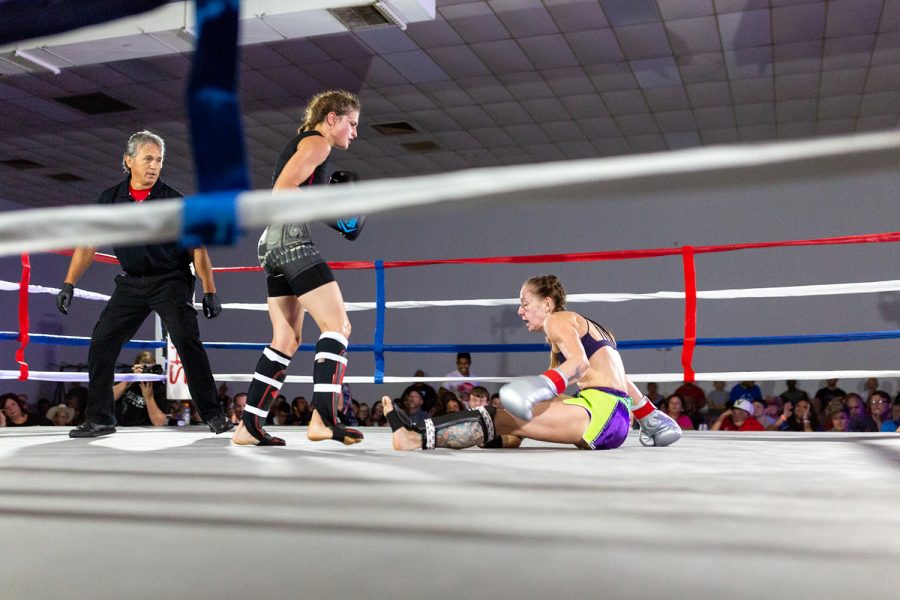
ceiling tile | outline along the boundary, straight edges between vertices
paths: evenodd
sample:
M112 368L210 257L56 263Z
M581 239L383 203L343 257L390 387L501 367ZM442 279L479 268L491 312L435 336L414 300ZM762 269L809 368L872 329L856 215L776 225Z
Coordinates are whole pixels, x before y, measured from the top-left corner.
M673 57L663 57L657 58L631 61L630 65L636 79L640 87L645 89L649 88L668 87L676 85L680 85L682 81Z
M471 106L467 107L447 107L446 112L465 129L493 127L497 126L496 122L480 106Z
M817 118L818 106L817 100L813 98L801 99L784 101L776 103L777 123L794 122L813 121Z
M587 30L608 28L609 24L597 0L545 0L544 4L561 32L569 32Z
M545 98L541 99L524 100L520 103L535 122L542 123L557 121L569 116L562 102L556 98Z
M442 109L429 109L427 110L420 110L410 111L407 113L413 125L417 127L420 131L430 132L459 130L462 127Z
M293 64L301 65L307 62L317 62L330 60L331 56L314 43L311 38L298 38L300 39L288 40L280 42L271 42L267 45L275 51L283 56Z
M768 45L772 43L772 39L770 27L770 18L768 10L757 10L748 12L721 14L717 16L719 24L719 31L723 48L727 50L745 48L749 48Z
M409 83L408 79L397 70L386 59L379 56L372 57L357 57L345 59L341 62L344 66L361 80L365 80L367 85L378 88L379 87L401 85ZM289 72L299 73L295 66L288 67ZM301 71L298 75L305 76ZM266 70L260 72L269 72Z
M699 134L696 130L667 133L665 133L664 137L669 148L673 150L677 149L701 146L702 144Z
M618 41L613 31L609 29L602 30L582 31L563 34L579 62L583 65L589 65L620 62L624 61L624 57Z
M770 141L776 137L777 131L775 124L768 124L766 125L757 125L739 126L738 131L741 141Z
M272 68L291 64L284 56L274 50L268 44L254 44L256 45L242 46L240 54L240 61L252 68L258 69L263 68Z
M406 32L398 27L377 27L373 28L366 28L356 31L355 35L377 54L381 55L395 53L414 51L420 51L421 49L413 39L408 36Z
M310 38L315 45L327 56L321 60L334 59L339 59L373 55L375 52L362 41L362 39L353 34L344 32L346 33L318 36Z
M610 138L591 140L597 152L597 156L607 156L624 155L633 153L627 141L624 137L614 137Z
M547 70L543 71L543 76L546 82L557 96L564 96L595 93L595 88L582 67L571 67L569 68Z
M690 108L690 103L686 92L684 86L675 86L673 87L648 89L644 90L644 96L651 112L672 111Z
M614 119L607 117L590 117L592 118L578 119L576 122L588 138L592 139L596 139L614 137L621 137L622 133Z
M558 34L518 39L519 43L535 67L539 70L556 69L577 66L580 62L564 37Z
M828 3L826 37L833 38L873 33L877 30L881 16L883 0L832 0Z
M518 38L558 33L556 25L546 8L540 0L489 0L489 5L511 35Z
M469 130L469 133L479 141L483 146L490 147L502 147L515 145L516 141L512 139L502 127L492 127L490 128L478 128Z
M483 109L488 113L499 126L503 127L512 125L529 124L541 119L535 119L523 105L518 102L507 102L503 103L482 105ZM558 111L553 117L557 119L560 113Z
M743 104L775 101L774 88L774 80L770 77L762 77L764 78L746 79L738 80L730 82L730 86L732 101L736 104Z
M576 119L587 118L593 116L604 116L608 114L606 108L598 94L595 93L591 94L567 96L560 98L560 100L570 115Z
M647 24L616 27L614 31L625 57L630 60L650 58L665 56L671 56L672 52L665 29L661 23L649 23Z
M860 108L860 116L866 116L888 114L892 115L896 118L900 104L900 91L887 91L889 92L870 93L864 94Z
M807 121L803 122L779 122L777 128L778 135L779 139L802 138L812 137L815 135L816 125L815 121Z
M771 13L772 25L772 35L775 44L806 41L819 41L824 37L825 27L825 3L813 3L773 8Z
M502 23L488 5L482 2L473 2L459 5L437 7L441 14L461 37L468 43L475 43L507 39L511 36Z
M813 73L811 74L798 74L782 76L776 76L775 82L776 101L815 97L818 95L819 73Z
M724 55L729 79L733 80L772 75L773 67L772 47L768 46L753 48L745 48L726 51Z
M612 64L597 65L589 66L585 69L593 84L597 90L602 92L615 91L629 89L635 89L639 87L628 63L610 63Z
M887 114L882 114L874 116L861 116L857 121L857 131L878 131L895 129L897 121L896 113L891 113Z
M322 61L303 65L303 69L314 78L320 81L328 82L329 87L336 87L351 90L360 89L361 85L361 80L338 61Z
M861 99L861 95L844 95L818 99L818 120L824 120L854 118L858 115Z
M666 21L671 21L696 17L714 15L712 0L657 0L657 4L662 18Z
M480 149L484 146L478 140L467 131L463 130L457 131L446 131L438 132L434 134L442 146L456 151L472 149Z
M893 91L900 90L900 64L893 65L873 66L869 69L869 74L866 82L865 89L866 93L874 92ZM900 105L897 109L900 110Z
M865 68L857 68L853 69L846 69L831 71L826 71L821 74L819 92L822 97L829 96L847 94L858 94L862 93L866 81L867 71Z
M900 31L900 0L886 0L884 6L879 27L879 31L883 32L896 31Z
M486 104L511 101L515 99L500 80L493 76L482 76L484 77L464 78L458 80L459 85L478 104Z
M606 92L601 94L604 103L611 115L616 116L640 113L649 113L649 109L646 104L640 91L634 90Z
M572 120L560 121L547 120L537 123L554 143L558 143L587 141L587 138L576 122Z
M384 59L410 82L415 83L421 83L444 80L448 79L448 74L439 66L422 50L397 53L384 55ZM369 77L365 77L367 84Z
M536 162L546 162L561 161L565 159L565 156L556 144L551 143L549 144L531 145L524 148Z
M472 49L486 66L496 75L504 73L513 73L527 71L533 71L534 67L515 40L501 40L470 45Z
M752 10L768 8L768 0L714 0L714 5L717 13L719 14L739 12L743 12Z
M410 23L406 32L410 39L414 41L420 49L425 49L448 46L463 45L464 41L456 32L448 22L444 20L438 15L436 19L432 21L422 21L414 23Z
M855 117L850 119L821 120L817 122L816 132L818 136L824 136L841 135L849 133L855 133L857 120Z
M593 144L590 141L585 140L581 141L567 141L557 143L557 146L567 160L574 160L590 158L596 158L596 151Z
M708 82L710 83L690 84L685 86L688 95L694 108L701 108L719 106L729 106L732 104L729 87L727 82Z
M621 131L628 136L658 133L659 129L652 115L648 114L634 114L632 115L626 115L616 116L615 119L618 124Z
M452 79L457 79L481 76L490 74L490 70L472 50L469 46L451 46L453 47L432 48L426 51L430 56Z
M728 107L719 107L699 108L694 110L694 116L698 126L702 129L715 129L726 128L735 126L734 114L732 109L729 105Z
M418 86L424 92L430 95L437 105L442 107L455 106L467 106L473 103L472 98L460 86L457 82L449 80L437 81L420 83Z
M514 97L520 100L554 97L553 92L538 72L524 72L520 73L505 74L498 77Z
M676 55L695 54L710 51L719 51L721 47L716 18L711 16L697 18L685 19L665 22L665 27L667 31L671 48Z
M720 52L681 56L677 57L676 60L682 79L686 83L700 83L712 81L723 81L727 79L727 75L724 58Z
M697 130L697 125L692 111L688 110L677 110L675 111L661 111L654 114L659 130L664 133L679 132L693 130Z
M775 104L772 102L740 105L734 107L735 119L739 127L750 125L761 125L776 122Z
M900 31L889 32L881 33L877 36L874 53L872 59L872 64L900 64Z
M660 20L656 4L654 0L599 0L609 21L614 26L620 26L656 22Z
M550 138L537 124L523 124L505 127L504 129L509 136L516 141L517 144L524 146L535 144L550 143Z
M823 46L822 41L805 42L778 44L774 46L774 62L776 75L817 72L821 70Z
M866 35L826 40L823 55L823 61L822 70L844 69L858 67L867 67L870 62L875 42L875 35Z
M402 111L423 110L436 108L434 102L424 93L413 85L402 85L382 88L378 91L384 96L384 98L396 106Z
M668 149L665 138L660 134L651 134L647 135L628 136L626 138L633 151L637 153L647 153L664 151Z

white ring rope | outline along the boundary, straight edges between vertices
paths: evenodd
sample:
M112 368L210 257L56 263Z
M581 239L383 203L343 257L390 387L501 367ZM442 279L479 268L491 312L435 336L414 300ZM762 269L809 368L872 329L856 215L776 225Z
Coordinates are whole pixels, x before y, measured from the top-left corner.
M698 178L677 177L685 174L722 171L758 172L762 178L773 164L807 164L833 175L868 168L873 164L900 164L900 132L893 131L778 143L704 147L640 155L463 170L445 174L378 180L300 191L285 191L273 194L271 190L245 191L236 196L237 228L246 230L278 223L307 222L336 218L349 214L370 214L452 201L481 206L487 201L595 201L602 196L602 183L616 182L635 194L668 175L672 186L696 186ZM85 205L0 212L0 256L80 247L178 240L182 230L185 199L152 202L153 218L147 218L148 205Z
M900 377L900 370L829 370L827 371L756 371L695 373L695 380L707 382L718 381L755 381L808 380L890 378ZM508 382L519 376L453 377L410 377L384 376L382 383L449 382L477 381L482 382ZM84 372L29 371L29 380L60 382L88 382L88 374ZM679 382L684 381L684 373L667 373L629 374L628 378L637 383L654 382L660 383ZM242 373L240 374L214 374L214 380L222 382L251 382L253 374ZM116 381L160 381L165 376L151 375L115 374ZM344 376L344 383L375 383L373 376ZM312 383L312 376L287 376L285 383ZM0 370L0 379L18 379L20 374L18 370ZM574 393L575 388L570 386L570 392Z
M775 287L697 291L697 298L711 300L754 298L777 298L876 293L900 291L900 279L886 281ZM618 302L659 299L684 300L684 292L668 291L660 291L652 293L613 293L567 294L567 303ZM433 307L476 306L515 306L519 304L519 298L501 299L438 300L428 301L387 301L385 307L391 309L403 309ZM267 305L260 303L223 303L223 308L241 310L268 311ZM346 302L345 307L348 312L374 310L377 304L373 302ZM75 296L86 299L109 301L109 296L93 292L76 289ZM57 294L60 289L29 284L29 293ZM0 291L16 291L20 288L18 283L0 280ZM202 308L201 303L195 303L196 308Z

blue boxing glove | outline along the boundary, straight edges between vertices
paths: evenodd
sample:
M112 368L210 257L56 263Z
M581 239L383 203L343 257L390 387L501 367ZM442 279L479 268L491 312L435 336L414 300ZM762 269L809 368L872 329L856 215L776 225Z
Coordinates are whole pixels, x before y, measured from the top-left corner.
M567 377L558 369L551 369L540 375L518 378L500 388L499 393L502 406L510 413L520 419L527 421L531 420L533 407L540 402L551 400L565 391L567 384Z
M365 216L361 215L338 219L335 221L326 222L329 226L339 232L345 238L351 241L355 240L359 235L365 223ZM351 171L342 170L332 172L329 182L331 184L335 184L353 182L357 180L356 174Z

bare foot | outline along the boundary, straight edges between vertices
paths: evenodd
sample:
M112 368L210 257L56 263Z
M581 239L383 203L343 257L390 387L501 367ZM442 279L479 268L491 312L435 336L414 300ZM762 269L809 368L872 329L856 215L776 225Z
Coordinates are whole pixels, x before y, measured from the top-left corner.
M404 451L422 449L422 438L419 433L405 428L401 428L393 432L392 437L392 445L395 450ZM387 415L394 411L393 403L390 397L385 395L382 399L382 405L384 410L384 414Z
M249 433L242 420L235 429L232 438L232 443L239 445L258 445L259 441Z
M313 410L307 431L307 438L311 441L333 440L333 430L327 426L322 419L317 410ZM356 438L349 435L345 435L343 441L344 445L352 445L364 441L360 438Z

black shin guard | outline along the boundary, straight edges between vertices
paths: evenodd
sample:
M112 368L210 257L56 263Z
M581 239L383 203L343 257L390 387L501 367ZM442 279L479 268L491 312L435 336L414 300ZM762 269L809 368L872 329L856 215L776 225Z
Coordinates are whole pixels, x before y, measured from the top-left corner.
M317 342L314 366L313 380L314 384L312 404L326 426L332 430L333 434L332 439L343 442L347 437L355 439L363 439L363 434L357 430L345 427L338 419L338 408L342 390L342 383L347 363L347 359L345 355L347 344L346 337L336 332L323 332Z
M392 432L402 428L419 433L422 437L422 449L433 449L437 447L458 449L489 444L496 436L494 425L495 407L482 407L456 412L425 420L421 425L413 422L405 412L396 408L386 415Z
M242 420L248 432L259 441L259 446L285 446L285 441L281 438L271 436L263 430L263 425L273 402L277 396L284 381L291 358L270 347L266 347L258 362L248 392L247 402L242 415Z

